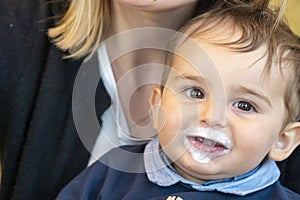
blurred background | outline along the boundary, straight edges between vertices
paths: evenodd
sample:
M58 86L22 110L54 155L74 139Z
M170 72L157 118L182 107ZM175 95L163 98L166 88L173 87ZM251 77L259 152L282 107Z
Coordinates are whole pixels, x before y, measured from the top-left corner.
M299 36L300 36L300 0L288 0L288 2L286 12L286 17L287 21L291 28L294 32L296 34ZM271 0L271 6L278 6L283 1L279 0Z

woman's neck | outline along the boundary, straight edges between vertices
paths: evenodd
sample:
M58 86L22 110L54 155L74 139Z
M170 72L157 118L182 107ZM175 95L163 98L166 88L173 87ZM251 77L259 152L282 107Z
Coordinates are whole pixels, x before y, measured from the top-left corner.
M119 2L120 1L113 0L111 1L112 17L110 35L112 35L128 30L136 28L147 27L159 27L166 28L174 30L177 30L185 24L193 15L195 9L197 5L197 1L188 4L174 9L161 11L146 11L141 9L130 7Z
M122 34L131 29L146 27L152 27L165 28L175 30L177 30L183 26L193 15L198 2L196 1L171 9L152 8L147 10L138 6L134 7L129 6L118 0L111 0L111 13L110 32L109 36L119 35L113 38L113 46L107 46L109 54L112 55L112 51L116 51L116 49L121 49L129 47L132 44L145 44L145 40L150 41L159 41L165 38L158 32L160 31L154 31L150 38L146 37L143 31L136 31L134 35L128 34ZM134 52L125 55L116 60L113 60L112 66L118 68L114 72L116 80L126 72L136 66L147 63L159 63L163 64L165 56L165 52L157 49L153 50L145 49L142 48ZM141 37L135 37L139 33L144 35ZM126 39L124 39L124 35L126 35Z
M152 71L151 72L139 73L136 67L151 63L158 63L163 64L165 59L165 51L158 49L153 49L143 48L145 43L146 42L153 41L158 42L165 39L162 34L146 33L139 30L133 34L126 34L126 31L137 28L148 27L152 27L165 28L174 30L178 30L183 25L193 16L197 1L175 9L160 11L147 11L137 8L130 7L121 3L117 0L111 0L111 14L110 32L109 36L117 36L112 38L106 44L109 56L112 60L112 68L117 85L119 95L126 118L131 135L135 137L142 137L140 129L135 127L149 128L149 130L143 129L143 131L147 137L153 136L155 132L152 128L149 116L149 107L148 100L151 94L153 87L153 81L144 85L140 83L140 80L155 80L160 76L162 72ZM134 49L132 51L125 54L118 55L117 59L113 59L116 51L133 46L135 47L140 45L142 48ZM126 80L126 84L118 84L120 80L124 80L127 77L131 77ZM127 94L131 94L129 99L124 98ZM134 91L129 91L128 87L130 88L134 88ZM142 37L135 35L137 34L142 34ZM127 72L130 72L130 76L127 76ZM160 71L163 67L158 67ZM126 40L123 36L126 35Z

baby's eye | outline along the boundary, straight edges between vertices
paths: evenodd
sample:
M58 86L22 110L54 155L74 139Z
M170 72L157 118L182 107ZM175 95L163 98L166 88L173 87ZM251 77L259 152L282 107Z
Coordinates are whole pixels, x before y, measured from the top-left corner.
M185 92L187 93L185 94L192 98L200 99L204 99L205 97L204 93L199 89L197 88L189 88L191 89L187 89Z
M254 106L253 106L251 102L245 101L239 101L233 104L234 107L247 112L256 112L256 110Z

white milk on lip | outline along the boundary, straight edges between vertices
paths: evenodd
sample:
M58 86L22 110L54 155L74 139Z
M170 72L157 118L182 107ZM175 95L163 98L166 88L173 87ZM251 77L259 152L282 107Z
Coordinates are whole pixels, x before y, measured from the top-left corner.
M190 153L194 160L200 163L207 163L209 162L213 159L220 156L227 154L231 152L231 145L232 147L231 141L228 137L224 132L210 128L202 128L198 127L200 128L189 128L184 130L183 132L185 136L183 141L189 153ZM203 140L207 139L215 141L216 143L220 143L224 145L227 149L224 150L219 152L205 152L200 150L196 148L189 142L188 137L188 136L201 137L205 138Z

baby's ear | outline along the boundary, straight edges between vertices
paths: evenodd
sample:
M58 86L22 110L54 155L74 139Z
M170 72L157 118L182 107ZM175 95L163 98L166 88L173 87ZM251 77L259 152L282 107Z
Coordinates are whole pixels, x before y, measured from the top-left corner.
M158 130L159 122L159 110L161 106L161 89L159 87L155 87L153 90L149 100L149 103L151 107L151 115L153 127L156 130Z
M292 122L294 123L289 123L285 128L280 134L277 141L275 141L269 153L269 157L274 160L277 161L281 161L287 158L294 150L300 143L300 122Z

